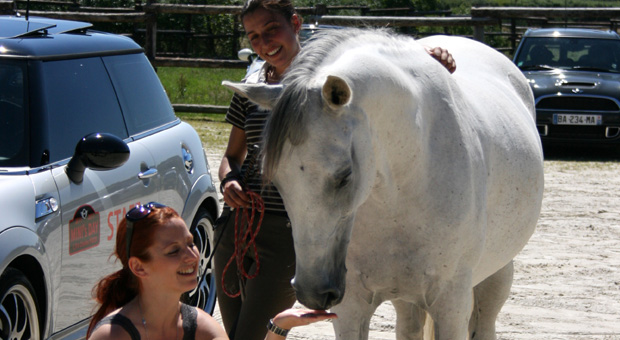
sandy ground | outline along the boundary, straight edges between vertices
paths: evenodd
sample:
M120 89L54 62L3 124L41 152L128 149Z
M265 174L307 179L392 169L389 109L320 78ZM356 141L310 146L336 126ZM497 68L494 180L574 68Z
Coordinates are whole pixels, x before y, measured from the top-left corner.
M546 150L545 173L545 191L542 209L537 230L521 253L515 259L515 276L511 294L497 320L498 339L556 340L565 339L620 339L620 152L602 151L594 153L582 150L572 150L570 154L562 153L557 150ZM371 322L369 339L395 339L394 329L396 317L392 306L385 302L377 310ZM308 326L294 329L287 339L334 339L332 326L328 321ZM216 178L221 154L209 155L209 161Z

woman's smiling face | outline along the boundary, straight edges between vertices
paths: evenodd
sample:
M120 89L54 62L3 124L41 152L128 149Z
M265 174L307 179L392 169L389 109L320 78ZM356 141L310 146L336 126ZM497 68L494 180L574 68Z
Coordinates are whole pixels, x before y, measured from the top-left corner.
M244 16L243 21L244 28L253 49L260 57L268 63L276 68L276 72L280 75L284 73L300 50L300 46L297 35L301 27L301 21L297 15L293 15L290 20L279 13L262 8L259 8L254 11Z
M154 244L148 249L152 259L145 264L146 267L150 267L150 271L162 285L166 285L182 293L194 289L197 283L197 273L199 257L198 249L193 242L193 237L182 219L178 218L174 218L159 227L154 238Z

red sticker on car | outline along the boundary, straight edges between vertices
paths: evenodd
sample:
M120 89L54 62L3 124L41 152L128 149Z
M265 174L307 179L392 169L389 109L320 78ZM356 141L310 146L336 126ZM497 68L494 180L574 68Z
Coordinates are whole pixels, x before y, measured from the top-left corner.
M79 252L98 246L100 241L100 226L99 213L94 211L92 207L88 205L84 205L77 209L73 219L69 223L69 254L73 255Z

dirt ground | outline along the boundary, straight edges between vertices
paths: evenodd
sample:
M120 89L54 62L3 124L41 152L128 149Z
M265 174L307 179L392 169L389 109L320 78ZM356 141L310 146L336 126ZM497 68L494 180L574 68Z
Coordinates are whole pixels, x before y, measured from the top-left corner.
M543 205L537 229L527 245L515 259L515 275L511 294L497 320L498 339L511 340L561 340L620 339L620 152L608 150L593 152L589 150L573 149L568 153L557 150L545 150L545 187ZM385 302L377 310L371 322L369 339L395 339L394 329L396 317L392 306ZM328 321L291 330L288 339L334 339L332 326ZM209 155L209 161L216 179L221 155Z

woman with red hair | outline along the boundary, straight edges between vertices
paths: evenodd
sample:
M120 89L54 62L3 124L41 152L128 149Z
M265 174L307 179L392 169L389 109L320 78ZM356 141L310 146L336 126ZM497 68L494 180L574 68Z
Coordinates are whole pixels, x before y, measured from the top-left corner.
M115 256L121 261L122 269L103 278L95 287L93 291L97 301L100 305L90 323L87 338L94 340L105 339L143 339L147 340L166 339L228 339L227 334L215 319L201 309L184 304L179 300L182 294L195 288L197 284L196 275L199 259L198 249L193 242L193 237L184 222L174 210L158 203L153 202L148 204L137 206L129 211L119 226L116 239ZM287 310L277 315L272 321L266 339L272 340L281 339L290 328L334 317L336 315L320 311L296 310Z

